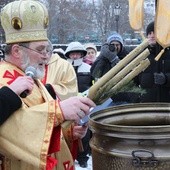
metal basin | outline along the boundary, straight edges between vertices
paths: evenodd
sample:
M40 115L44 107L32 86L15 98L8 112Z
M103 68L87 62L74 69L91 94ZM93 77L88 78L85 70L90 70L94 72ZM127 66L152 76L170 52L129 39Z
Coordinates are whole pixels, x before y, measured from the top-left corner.
M90 115L90 120L89 124L93 134L93 136L90 142L90 145L92 149L92 154L93 170L159 170L170 170L170 103L149 103L147 104L134 104L121 106L111 107L94 113Z

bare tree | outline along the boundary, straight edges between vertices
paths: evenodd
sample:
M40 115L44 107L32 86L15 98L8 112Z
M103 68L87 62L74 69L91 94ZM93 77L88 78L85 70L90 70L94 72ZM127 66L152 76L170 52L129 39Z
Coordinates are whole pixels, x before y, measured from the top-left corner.
M113 33L116 29L116 20L114 12L114 9L117 4L120 4L121 10L118 22L119 33L125 37L130 36L129 38L136 38L136 31L131 28L130 26L128 14L129 12L128 0L94 0L88 1L80 0L38 0L46 3L49 8L50 17L50 21L49 36L52 41L56 41L60 43L67 43L70 41L74 41L78 40L82 41L88 38L90 42L91 39L89 37L94 35L98 35L98 39L95 41L103 42L106 40L107 36ZM154 13L147 9L148 4L150 4L150 2L153 7L154 0L145 0L145 6L144 29L145 30L147 24L154 19ZM47 1L50 3L48 5Z
M91 10L88 6L84 0L77 0L79 1L73 0L69 0L71 1L65 0L49 0L50 2L50 12L49 10L51 20L50 23L49 35L52 40L54 39L52 38L57 38L57 41L61 43L67 43L69 38L74 41L76 41L78 36L84 32L90 31L91 23Z

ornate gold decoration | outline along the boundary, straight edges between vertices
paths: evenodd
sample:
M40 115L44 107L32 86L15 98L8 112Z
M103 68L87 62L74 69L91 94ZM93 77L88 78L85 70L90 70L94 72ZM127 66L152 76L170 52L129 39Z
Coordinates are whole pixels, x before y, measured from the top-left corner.
M16 0L14 1L9 3L5 6L1 12L1 24L5 32L6 43L15 43L22 42L37 41L41 41L48 40L47 34L48 18L48 12L45 6L39 2L35 0Z
M14 29L19 30L22 28L22 22L20 18L16 17L14 17L11 22L12 25Z

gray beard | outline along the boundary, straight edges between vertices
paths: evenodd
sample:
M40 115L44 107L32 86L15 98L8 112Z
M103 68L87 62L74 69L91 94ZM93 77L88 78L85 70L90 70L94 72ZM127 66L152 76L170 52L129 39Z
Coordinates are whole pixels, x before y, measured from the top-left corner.
M45 69L40 69L38 65L30 65L30 61L28 56L24 55L26 56L23 56L23 65L22 63L21 68L24 72L25 71L27 67L31 66L35 68L36 68L36 75L35 79L42 79L45 75Z
M45 75L45 70L43 69L44 70L37 68L36 71L36 78L38 79L42 79Z

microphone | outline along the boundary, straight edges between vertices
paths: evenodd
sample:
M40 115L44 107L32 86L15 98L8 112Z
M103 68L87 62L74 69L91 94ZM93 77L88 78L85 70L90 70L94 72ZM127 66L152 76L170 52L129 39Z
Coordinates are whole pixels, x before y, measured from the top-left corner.
M34 67L30 66L26 68L25 72L26 76L30 76L33 80L36 76L36 69ZM29 93L29 92L28 88L27 90L23 91L20 95L21 98L26 98Z

